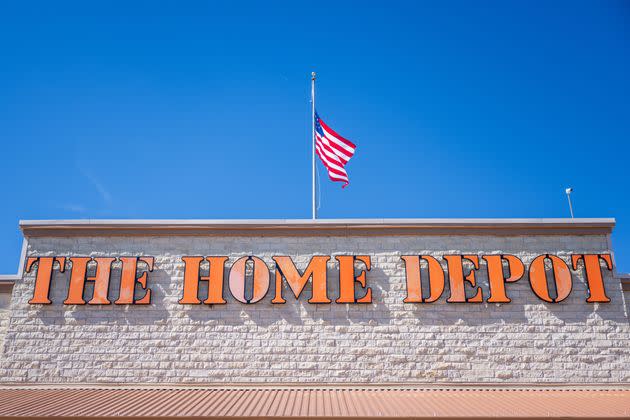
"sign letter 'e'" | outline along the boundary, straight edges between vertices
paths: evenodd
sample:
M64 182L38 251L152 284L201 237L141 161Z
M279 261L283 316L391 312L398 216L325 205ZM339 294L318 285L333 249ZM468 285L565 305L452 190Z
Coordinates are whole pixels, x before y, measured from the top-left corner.
M445 255L444 258L447 262L448 267L450 290L450 296L447 300L448 303L462 303L466 302L479 303L483 301L483 296L481 288L476 286L475 271L479 269L479 264L478 257L474 255ZM463 267L463 259L469 260L473 263L474 267L468 275L464 276ZM466 298L465 287L465 282L466 282L475 287L476 292L474 296L470 298Z
M541 299L547 302L554 303L560 302L567 298L571 291L572 287L572 281L571 274L567 265L562 259L554 255L544 254L535 258L532 262L529 269L529 278L531 287L535 294ZM545 259L550 259L551 261L557 297L555 299L550 296L547 280L547 275L545 265Z
M444 290L445 282L445 276L441 264L433 257L426 254L421 256L400 256L405 263L407 291L407 295L403 302L408 303L429 303L434 302L440 298ZM428 278L430 291L430 295L427 299L422 296L422 290L420 268L420 259L427 261L428 267Z
M331 258L327 256L313 256L303 274L299 273L295 265L289 256L276 256L272 258L276 263L276 273L275 296L271 303L278 304L282 304L287 302L282 296L282 278L286 278L288 284L296 299L299 297L309 278L313 278L312 285L312 297L307 302L316 304L331 303L327 295L327 263Z
M36 278L33 298L27 302L30 304L50 304L49 294L52 275L53 266L55 262L59 262L59 271L64 273L65 267L65 257L29 257L25 269L26 273L30 272L34 263L38 262L38 266Z
M577 254L572 256L572 265L574 270L577 270L577 267L580 260L583 258L589 291L589 296L586 301L590 303L595 302L610 302L610 298L608 298L606 294L602 275L602 271L600 263L600 259L604 261L608 270L612 270L612 262L609 254Z
M336 302L337 303L372 303L372 291L370 287L366 287L366 271L371 270L371 261L370 256L365 256L337 256L335 257L339 264L339 277L340 295ZM358 299L355 298L355 282L360 283L362 287L366 289L366 292L364 296ZM359 275L355 277L355 260L363 261L367 269L361 271Z

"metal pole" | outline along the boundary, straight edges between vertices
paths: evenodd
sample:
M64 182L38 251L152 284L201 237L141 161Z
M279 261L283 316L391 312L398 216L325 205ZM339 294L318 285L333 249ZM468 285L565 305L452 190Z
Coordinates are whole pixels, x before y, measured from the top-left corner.
M312 220L315 220L317 218L316 201L316 171L315 148L315 83L316 73L312 72L312 87L311 91L312 99Z
M574 215L570 195L572 192L572 188L567 188L565 191L567 195L570 211L571 218L574 218Z

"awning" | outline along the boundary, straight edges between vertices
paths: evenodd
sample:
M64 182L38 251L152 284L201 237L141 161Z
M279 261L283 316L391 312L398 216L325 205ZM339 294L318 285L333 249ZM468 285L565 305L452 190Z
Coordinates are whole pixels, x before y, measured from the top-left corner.
M418 419L495 418L529 419L538 418L628 418L630 414L630 389L568 388L424 388L326 387L119 387L54 387L2 386L0 390L0 418L89 418L93 419L118 418L223 418L227 417L248 418L365 418L369 417Z

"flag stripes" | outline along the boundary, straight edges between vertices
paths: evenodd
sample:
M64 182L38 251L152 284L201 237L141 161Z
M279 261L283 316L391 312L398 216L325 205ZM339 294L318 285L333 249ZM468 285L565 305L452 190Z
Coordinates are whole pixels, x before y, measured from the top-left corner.
M346 171L345 166L355 153L356 146L351 142L338 134L320 119L317 113L315 113L315 147L317 155L327 169L329 177L332 181L340 182L344 182L343 189L349 184L349 179Z

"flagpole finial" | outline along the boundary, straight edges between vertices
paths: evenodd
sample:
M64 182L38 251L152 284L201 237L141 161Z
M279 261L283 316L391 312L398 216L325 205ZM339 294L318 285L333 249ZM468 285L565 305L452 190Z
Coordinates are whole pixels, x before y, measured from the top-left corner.
M316 73L314 72L311 73L312 76L312 80L315 80L316 76Z

